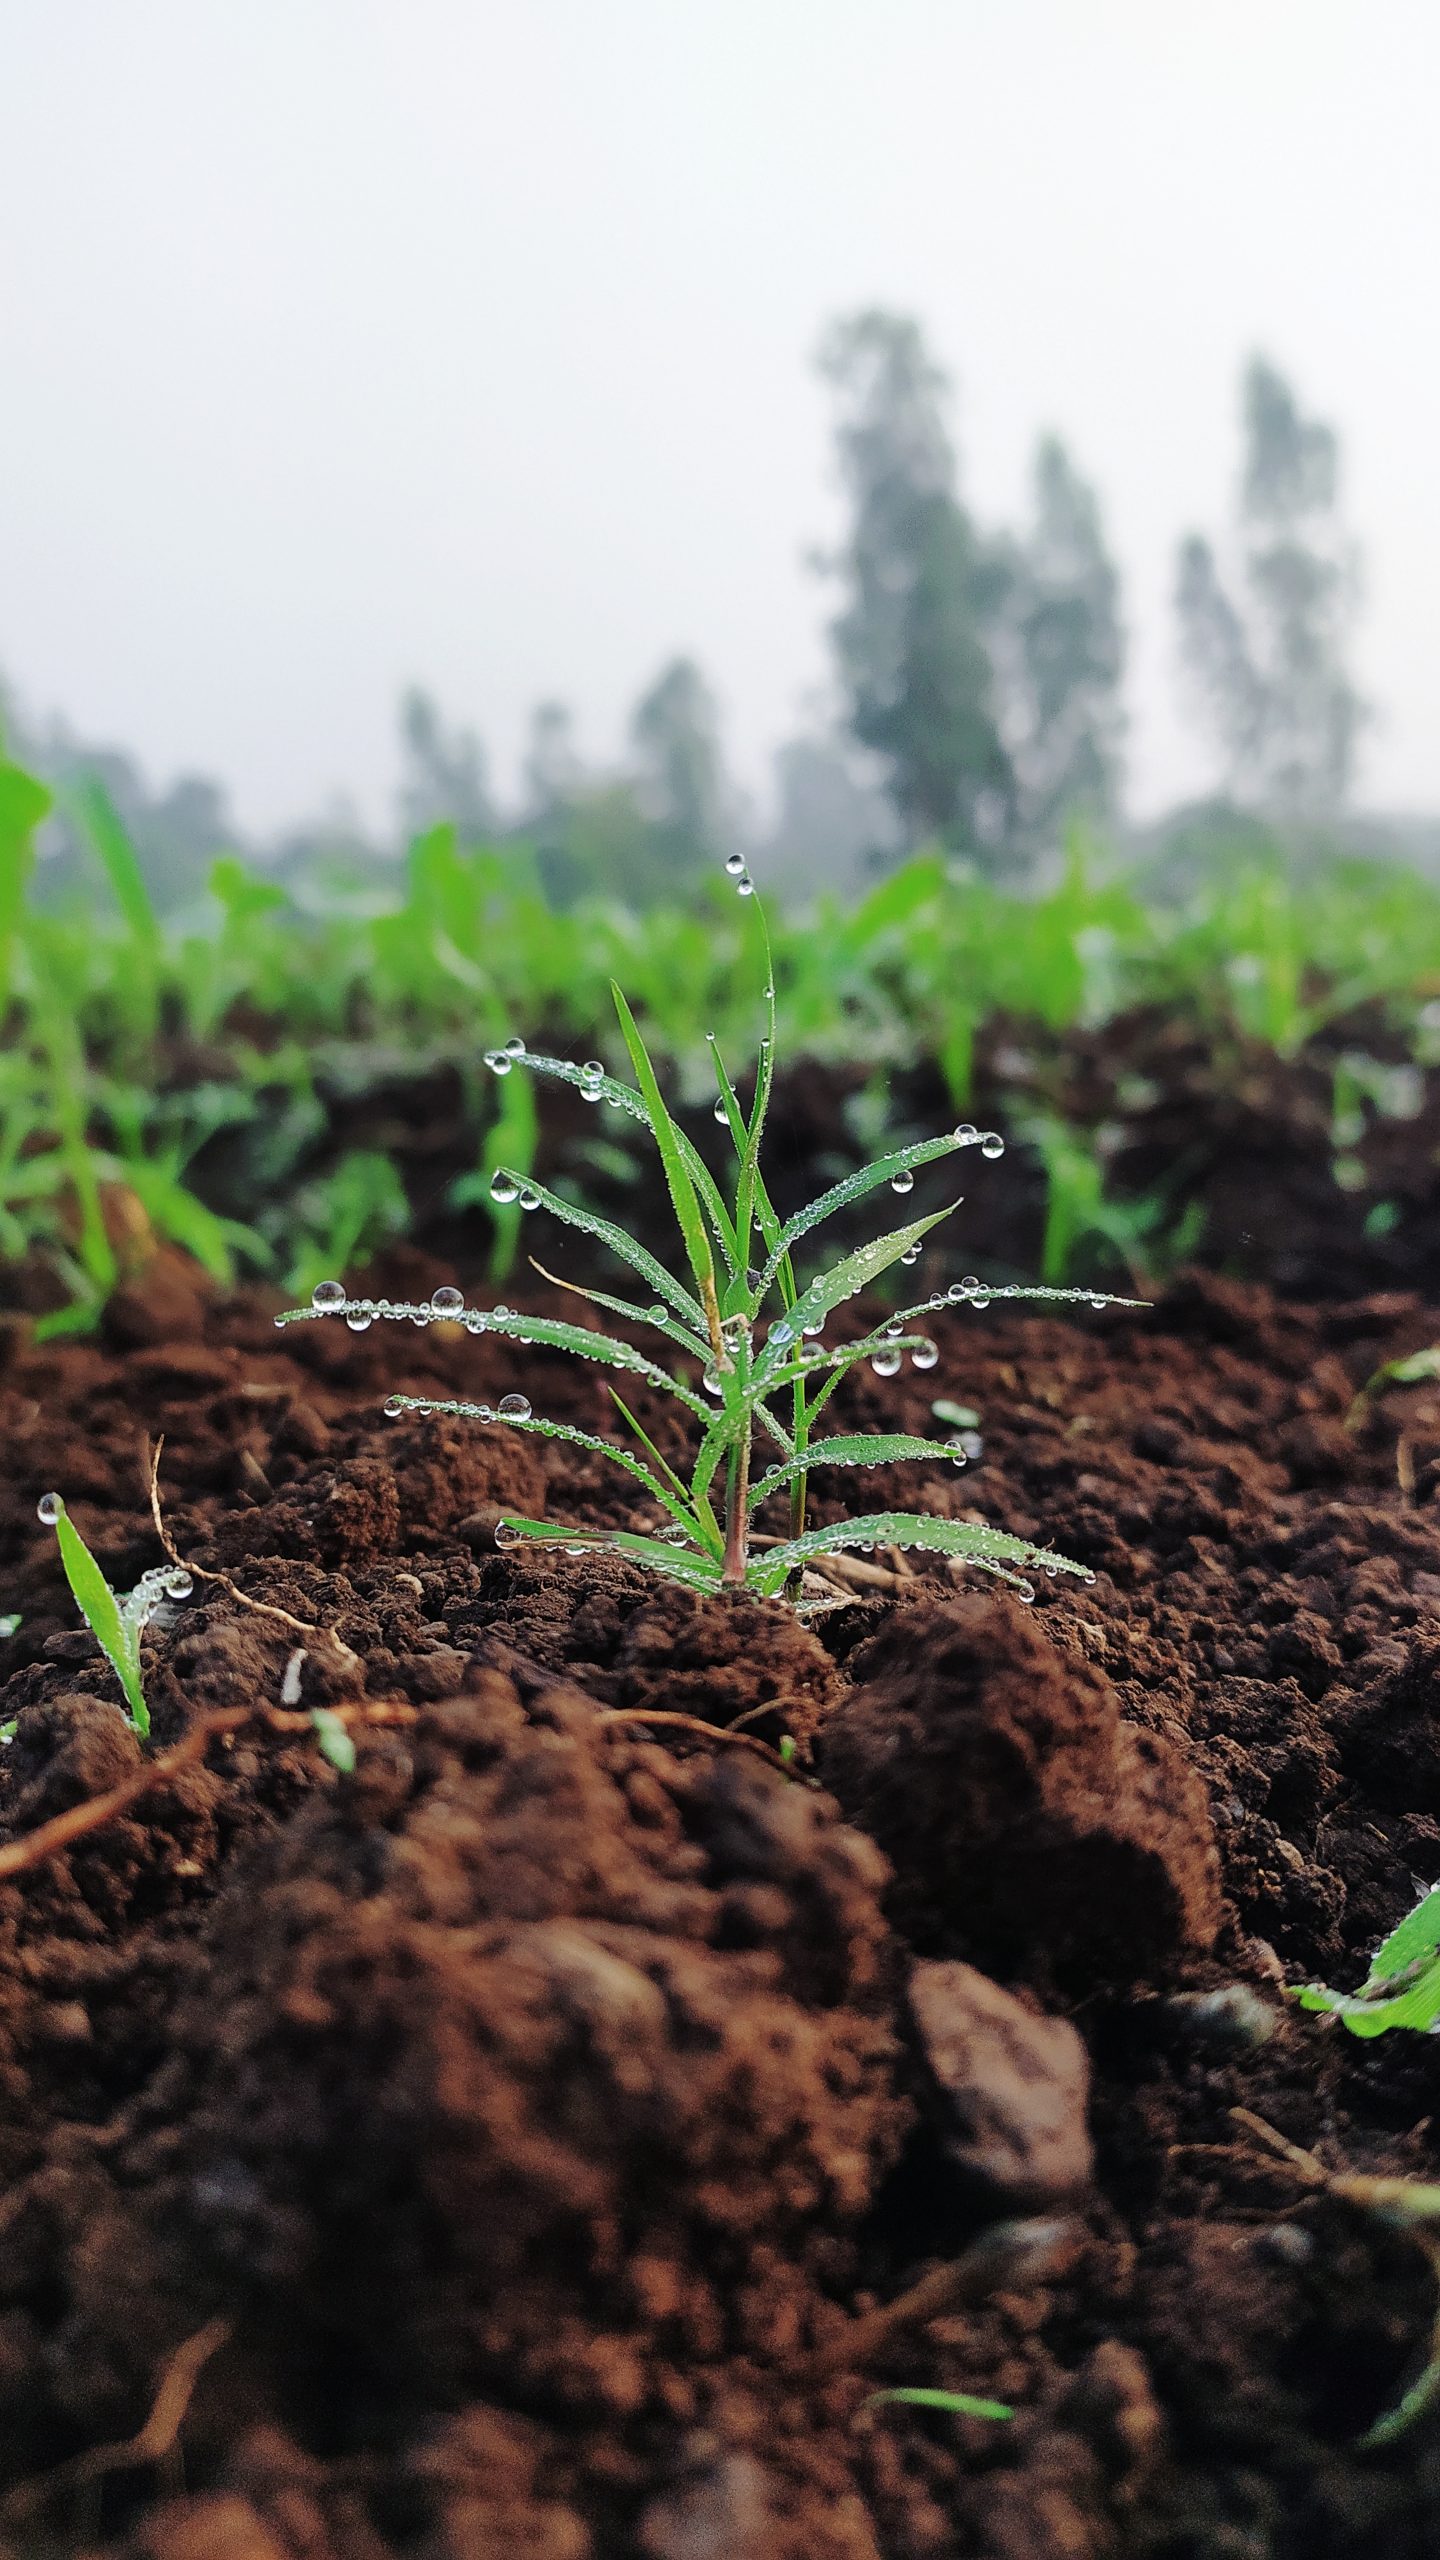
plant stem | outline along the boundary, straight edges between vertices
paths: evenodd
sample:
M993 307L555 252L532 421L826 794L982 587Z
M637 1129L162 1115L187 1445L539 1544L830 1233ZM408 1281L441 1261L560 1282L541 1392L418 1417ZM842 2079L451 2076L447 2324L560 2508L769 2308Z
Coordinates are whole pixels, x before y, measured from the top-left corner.
M722 1579L726 1584L744 1586L748 1547L748 1497L750 1470L750 1432L748 1421L740 1437L730 1451L727 1468L726 1537Z

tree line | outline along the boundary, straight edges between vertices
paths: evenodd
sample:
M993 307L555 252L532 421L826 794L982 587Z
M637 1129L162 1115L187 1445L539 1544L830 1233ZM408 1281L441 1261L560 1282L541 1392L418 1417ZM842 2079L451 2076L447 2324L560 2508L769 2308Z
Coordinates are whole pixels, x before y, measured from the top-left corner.
M1027 520L1019 529L985 527L964 498L951 423L952 388L915 318L876 307L834 323L816 358L829 393L846 520L843 541L815 565L834 588L832 715L778 751L776 819L763 841L725 770L716 700L696 661L679 655L662 668L633 710L623 766L598 772L584 760L570 709L551 699L533 713L518 808L499 805L481 738L416 686L400 703L399 839L448 820L473 842L524 836L557 900L599 887L641 903L681 892L739 844L792 887L882 867L921 841L938 840L987 870L1020 872L1053 846L1072 817L1117 833L1123 812L1126 647L1121 585L1095 491L1058 435L1042 435L1032 459ZM1217 797L1283 825L1313 825L1344 809L1366 711L1349 672L1359 593L1358 556L1340 517L1338 440L1266 357L1254 356L1241 377L1241 456L1232 521L1218 535L1186 534L1174 562L1177 657L1191 714L1209 744ZM59 724L29 733L9 707L10 739L58 780L96 775L134 833L162 903L183 902L221 847L268 855L282 875L309 874L325 863L384 872L397 854L340 813L264 849L242 844L217 784L192 776L155 795L130 757L91 746ZM51 875L59 882L80 857L61 829Z

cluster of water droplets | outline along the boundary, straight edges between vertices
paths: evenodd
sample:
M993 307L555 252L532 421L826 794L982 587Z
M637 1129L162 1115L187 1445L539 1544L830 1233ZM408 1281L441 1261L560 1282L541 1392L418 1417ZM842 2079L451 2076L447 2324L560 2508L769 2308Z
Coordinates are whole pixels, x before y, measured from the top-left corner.
M489 1192L492 1202L499 1206L517 1204L522 1211L529 1212L540 1207L540 1192L532 1185L506 1169L497 1169L490 1182Z
M489 1069L498 1076L508 1075L517 1061L526 1055L525 1043L520 1037L514 1036L501 1047L493 1048L484 1053L484 1062Z
M738 894L744 898L754 895L754 883L749 873L745 855L735 851L725 859L724 870L735 886Z

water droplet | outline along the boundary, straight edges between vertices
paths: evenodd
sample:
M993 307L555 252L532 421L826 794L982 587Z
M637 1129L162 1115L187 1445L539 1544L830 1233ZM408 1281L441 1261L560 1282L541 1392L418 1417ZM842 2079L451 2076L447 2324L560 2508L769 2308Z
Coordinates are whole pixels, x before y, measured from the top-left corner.
M952 1134L956 1143L962 1145L978 1144L980 1133L975 1124L963 1123L956 1126Z
M457 1316L463 1312L464 1306L463 1293L455 1286L442 1286L434 1291L430 1304L433 1315L443 1318Z
M746 861L743 854L736 852L726 858L724 867L727 874L733 879L738 879L746 870Z
M518 1542L522 1536L521 1532L505 1519L496 1522L493 1534L494 1542L497 1547L505 1547Z
M532 1409L529 1400L523 1394L511 1393L501 1398L496 1408L497 1418L517 1422L531 1419Z
M466 1329L473 1334L478 1334L486 1330L487 1318L480 1310L467 1310L463 1319Z
M794 1326L782 1319L770 1325L767 1339L769 1344L778 1349L783 1349L793 1342L795 1338Z
M912 1352L912 1364L915 1369L923 1371L931 1370L937 1365L939 1357L938 1345L928 1339L917 1344Z
M674 1545L688 1545L690 1541L689 1533L684 1526L678 1523L669 1523L658 1528L654 1534L662 1542Z
M653 1301L646 1311L647 1320L653 1324L661 1324L667 1320L668 1311L665 1305L659 1301Z
M345 1319L348 1329L356 1333L360 1333L370 1328L374 1315L362 1306L356 1306L348 1312Z
M906 1249L898 1258L903 1266L913 1266L920 1258L921 1247L918 1242Z
M953 1437L946 1443L953 1464L958 1468L964 1467L968 1461L968 1454L961 1439Z
M193 1578L189 1571L180 1567L172 1567L162 1572L160 1579L163 1590L170 1598L178 1600L190 1596L194 1588Z
M989 1292L978 1288L969 1292L970 1302L977 1311L983 1311L989 1308L991 1301Z
M489 1188L492 1201L498 1205L509 1205L517 1200L520 1189L520 1183L510 1172L498 1168L492 1177Z
M1014 1585L1015 1597L1023 1605L1029 1605L1034 1602L1035 1594L1034 1587L1027 1581L1021 1581Z
M905 1167L899 1170L892 1176L890 1187L895 1194L903 1196L911 1192L914 1187L914 1174L912 1169Z
M578 1088L581 1100L587 1104L596 1105L604 1098L601 1085L598 1081L582 1081Z
M824 1329L825 1318L823 1315L813 1321L802 1324L802 1334L807 1338L812 1339L821 1335Z
M592 1059L584 1062L581 1069L581 1075L586 1083L597 1083L603 1080L605 1070L601 1060Z
M518 1205L523 1212L532 1212L540 1207L540 1193L531 1185L525 1185L519 1192Z
M979 1143L982 1155L990 1160L995 1160L1004 1155L1006 1142L998 1132L990 1131L982 1136Z
M318 1310L331 1310L343 1305L346 1295L344 1284L337 1280L324 1280L316 1285L312 1292L312 1306Z
M902 1366L902 1354L895 1348L878 1349L872 1357L870 1365L875 1376L887 1379L896 1375Z
M773 982L766 985L762 992L763 1000L767 1003L773 1003L776 998L776 989Z
M964 1277L959 1285L963 1296L972 1297L981 1289L982 1283L978 1276L972 1274Z
M416 1306L407 1310L408 1318L415 1325L422 1328L426 1327L432 1319L431 1310L427 1307Z
M754 884L747 872L742 871L736 882L737 893L743 898L748 898L754 894Z
M705 1393L718 1400L723 1397L723 1386L717 1371L712 1367L704 1372L702 1382Z
M393 1420L402 1415L407 1408L406 1400L403 1396L396 1394L386 1398L382 1409L385 1416Z
M722 1095L716 1099L713 1109L713 1116L717 1124L723 1126L728 1125L729 1114L726 1102Z
M503 1302L496 1305L491 1312L491 1322L497 1322L509 1321L513 1312Z
M584 1557L589 1551L584 1543L570 1542L565 1545L563 1551L567 1555L575 1558Z
M65 1513L65 1506L61 1496L54 1492L47 1492L40 1497L37 1506L38 1517L45 1525L53 1525Z
M513 1062L503 1050L492 1050L485 1053L485 1065L497 1076L503 1077L511 1072Z
M504 1044L505 1052L512 1060L525 1056L526 1048L523 1039L518 1036L513 1036Z
M1105 1293L1097 1291L1091 1291L1089 1298L1089 1304L1093 1310L1101 1311L1109 1304L1109 1300Z

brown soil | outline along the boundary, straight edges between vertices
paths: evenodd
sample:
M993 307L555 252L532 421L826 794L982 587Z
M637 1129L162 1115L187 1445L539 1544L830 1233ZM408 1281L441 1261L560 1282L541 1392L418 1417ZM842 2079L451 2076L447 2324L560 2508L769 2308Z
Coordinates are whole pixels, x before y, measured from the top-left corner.
M1341 2172L1437 2177L1437 2045L1417 2036L1364 2045L1286 2005L1284 1981L1347 1980L1440 1866L1440 1390L1395 1390L1347 1432L1350 1398L1381 1359L1439 1338L1440 1314L1398 1294L1299 1309L1227 1280L1188 1279L1151 1313L1040 1320L957 1314L935 1372L854 1383L847 1419L923 1430L936 1395L976 1406L986 1445L976 1466L882 1475L878 1498L988 1516L1092 1565L1091 1589L1042 1582L1034 1608L932 1569L802 1626L779 1605L695 1600L610 1561L494 1551L498 1504L588 1521L639 1519L587 1455L472 1426L384 1422L391 1388L492 1394L519 1381L497 1346L439 1330L275 1330L257 1301L202 1302L177 1268L117 1302L103 1343L1 1346L0 1608L23 1613L3 1652L0 1830L13 1842L142 1764L33 1506L54 1485L122 1588L159 1558L145 1493L145 1436L163 1431L166 1510L181 1550L337 1647L204 1584L146 1639L156 1749L227 1713L231 1730L71 1847L0 1883L0 2551L43 2560L950 2560L1428 2560L1440 2543L1440 2425L1425 2416L1382 2451L1358 2442L1424 2365L1437 2304L1425 2251L1265 2150L1231 2113L1243 2106ZM538 1355L522 1371L537 1408L606 1428L600 1382ZM299 1645L301 1701L349 1713L359 1766L341 1776L278 1701ZM1011 2424L864 2405L894 2384L932 2384L1011 2401ZM645 1712L798 1740L801 1776ZM854 1498L839 1476L817 1486L822 1516Z

